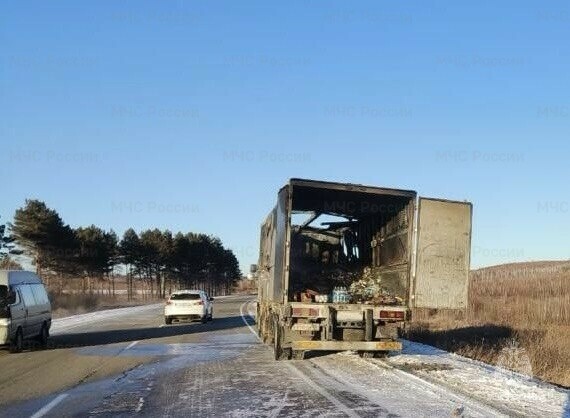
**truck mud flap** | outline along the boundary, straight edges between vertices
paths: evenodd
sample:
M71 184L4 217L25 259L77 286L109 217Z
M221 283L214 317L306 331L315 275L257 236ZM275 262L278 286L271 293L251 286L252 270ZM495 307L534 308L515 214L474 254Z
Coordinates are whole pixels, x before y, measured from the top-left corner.
M355 342L349 341L293 341L290 347L294 350L312 350L335 351L347 351L351 350L358 351L402 351L402 343L398 341L359 341Z

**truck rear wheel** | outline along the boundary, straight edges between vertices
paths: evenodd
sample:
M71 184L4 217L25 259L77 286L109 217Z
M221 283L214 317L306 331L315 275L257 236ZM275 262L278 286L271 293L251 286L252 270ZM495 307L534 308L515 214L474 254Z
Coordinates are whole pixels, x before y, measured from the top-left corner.
M274 357L276 361L283 360L287 360L291 359L292 355L292 348L282 348L282 329L276 316L273 322L274 333L273 337L274 353Z
M262 319L260 313L260 305L258 302L256 305L256 315L255 319L257 332L258 337L262 338L262 334L261 325Z
M274 333L273 337L274 359L276 360L280 360L281 358L282 353L281 342L281 336L280 327L277 320L274 320L273 329L274 327Z
M371 351L364 351L359 353L360 357L369 359L370 358L374 358L375 356L375 352Z
M272 343L273 331L273 323L270 321L271 317L268 317L264 311L260 311L259 318L259 326L258 324L260 335L264 344L268 344ZM256 320L257 322L257 317Z
M359 352L360 357L365 358L384 358L388 356L388 352L386 351L361 351L363 352Z
M295 360L304 360L305 356L305 351L303 350L293 350L292 353L292 358Z

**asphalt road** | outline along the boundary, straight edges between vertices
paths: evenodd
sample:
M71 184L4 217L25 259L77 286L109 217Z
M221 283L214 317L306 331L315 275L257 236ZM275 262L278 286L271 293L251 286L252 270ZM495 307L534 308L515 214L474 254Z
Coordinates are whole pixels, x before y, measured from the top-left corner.
M245 416L292 417L303 416L358 417L435 416L498 416L499 411L466 397L384 366L378 361L362 359L352 353L318 356L302 361L274 362L270 348L261 344L252 330L253 320L247 313L253 310L252 297L235 296L215 300L214 320L209 324L193 323L164 326L161 305L122 309L58 321L54 326L51 347L45 350L29 350L19 354L0 353L0 368L2 375L0 386L0 415L8 417L73 416L105 417L110 416L195 416L200 417Z

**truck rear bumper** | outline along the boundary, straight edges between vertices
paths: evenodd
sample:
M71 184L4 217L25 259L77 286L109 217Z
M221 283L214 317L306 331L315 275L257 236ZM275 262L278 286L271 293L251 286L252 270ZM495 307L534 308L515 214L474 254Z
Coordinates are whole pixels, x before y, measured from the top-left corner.
M351 350L360 351L402 351L402 343L398 341L372 341L368 342L364 341L313 341L309 340L307 341L293 341L291 348L294 350L312 350L335 351L347 351Z

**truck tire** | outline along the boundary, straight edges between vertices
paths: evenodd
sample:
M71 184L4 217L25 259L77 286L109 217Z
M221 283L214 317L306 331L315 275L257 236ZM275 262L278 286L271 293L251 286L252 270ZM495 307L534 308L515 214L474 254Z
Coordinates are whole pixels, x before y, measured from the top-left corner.
M360 357L369 359L372 358L384 358L388 356L388 352L386 351L361 351L363 352L359 352Z
M290 360L292 356L292 348L283 348L282 345L282 328L279 322L277 317L275 317L273 322L274 336L273 334L274 357L276 361L283 360Z
M364 352L359 352L360 357L367 359L374 358L375 356L375 352L371 351L362 351Z
M260 313L260 305L258 302L256 305L256 316L255 320L256 324L257 332L258 337L262 338L262 334L261 323L262 319Z
M303 350L293 350L292 353L292 358L295 360L304 360L305 356L305 351Z
M365 341L372 341L374 337L374 326L373 313L373 309L366 309L365 314Z
M280 360L281 358L282 353L281 342L281 332L280 327L278 323L278 320L274 319L273 324L273 329L274 333L273 337L274 359L276 360Z
M262 318L263 318L262 323L262 328L263 342L266 344L273 344L274 342L274 321L272 320L272 316L265 314L264 314Z

